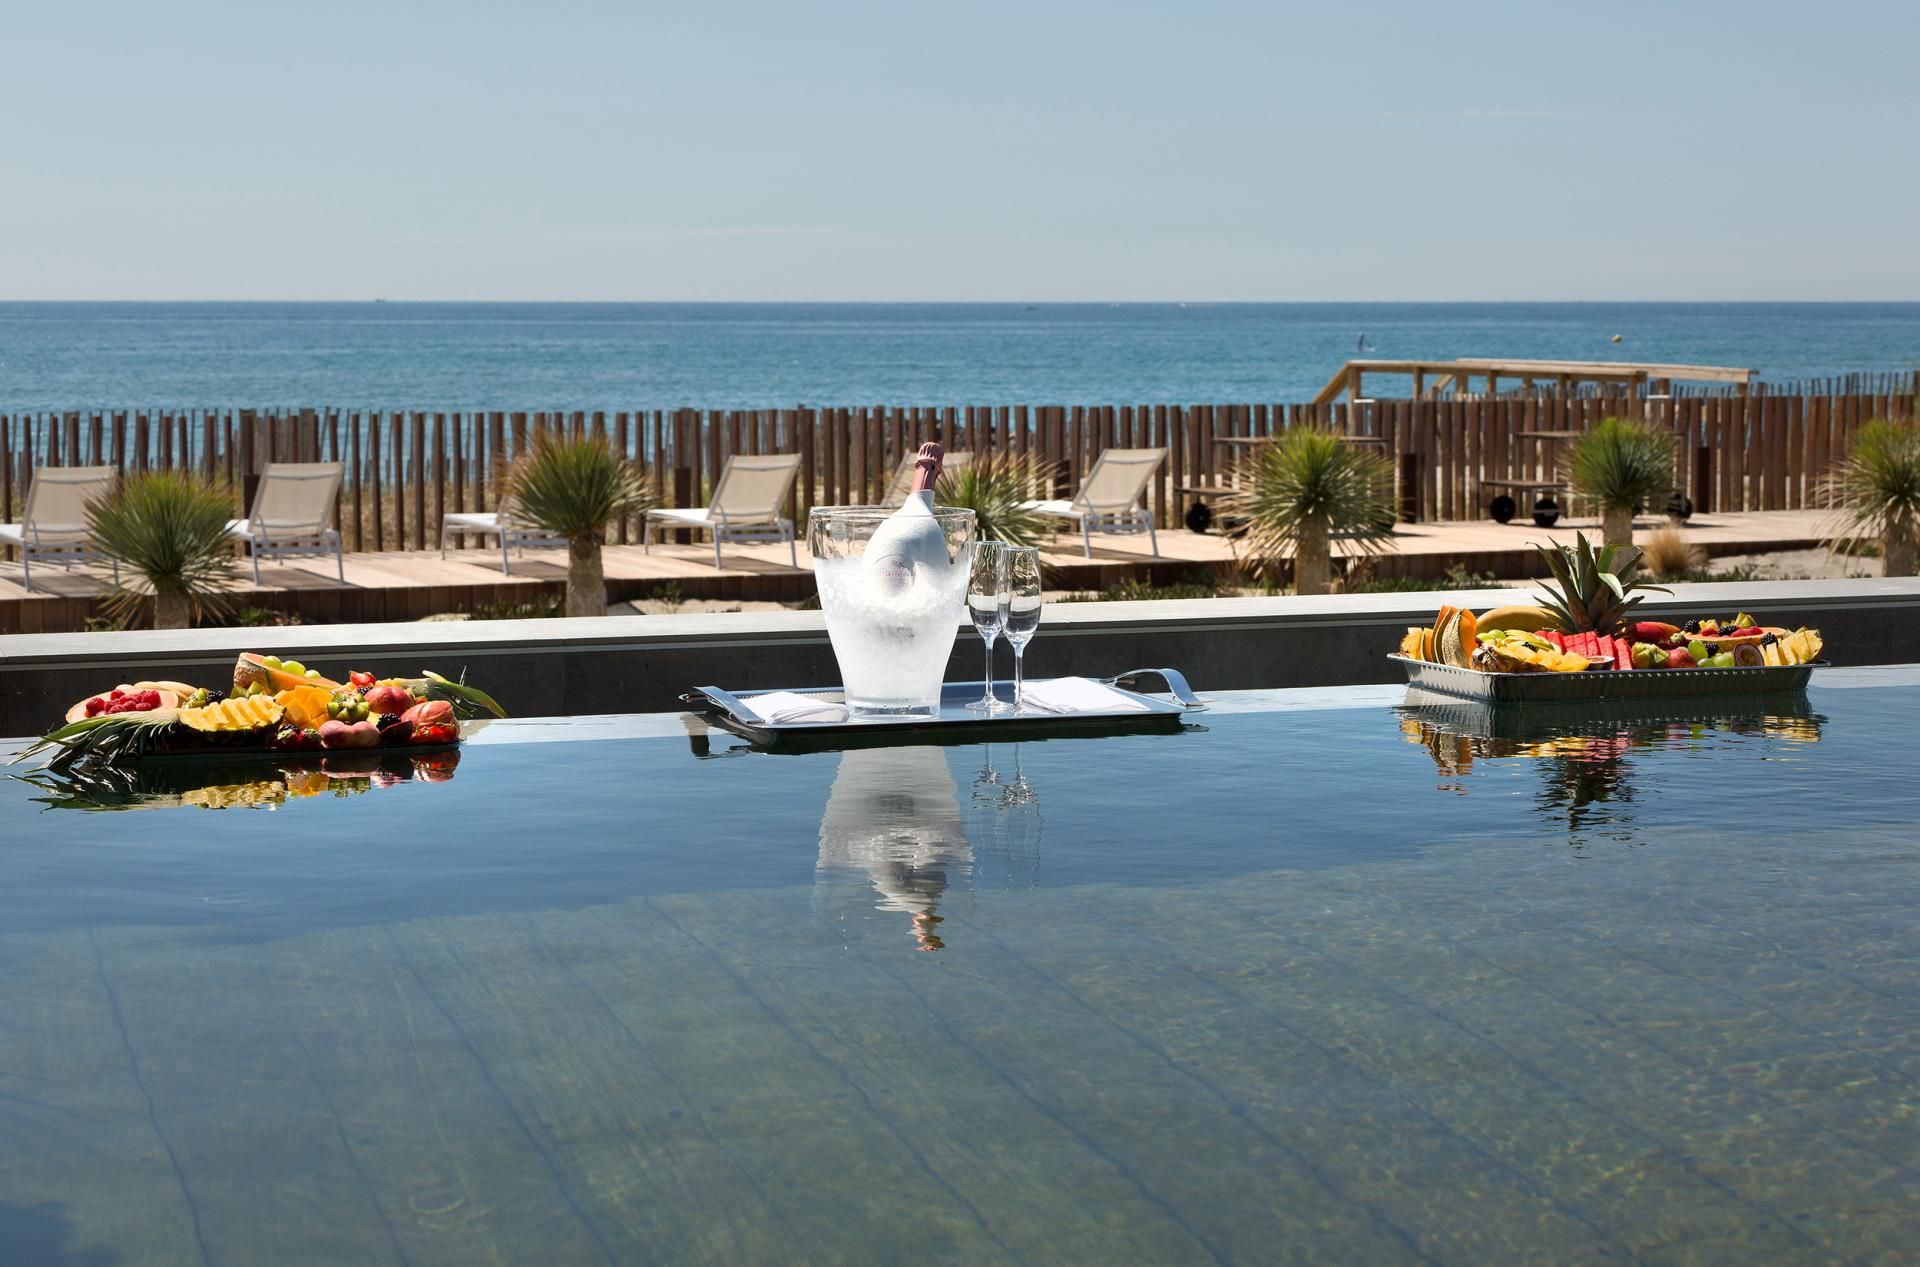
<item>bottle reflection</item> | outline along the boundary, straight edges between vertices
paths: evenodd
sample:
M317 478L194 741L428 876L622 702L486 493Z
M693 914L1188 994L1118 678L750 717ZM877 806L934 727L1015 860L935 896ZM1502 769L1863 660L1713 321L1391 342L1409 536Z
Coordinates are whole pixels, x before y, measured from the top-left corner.
M940 928L956 901L970 900L983 862L995 887L1013 887L1018 876L1038 870L1039 821L1037 797L1017 766L1013 782L1005 782L986 749L963 810L957 785L948 765L946 748L904 747L844 751L821 821L816 872L816 900L827 905L833 917L844 920L849 914L845 880L863 876L865 901L875 910L905 915L911 940L919 951L934 952L947 947Z

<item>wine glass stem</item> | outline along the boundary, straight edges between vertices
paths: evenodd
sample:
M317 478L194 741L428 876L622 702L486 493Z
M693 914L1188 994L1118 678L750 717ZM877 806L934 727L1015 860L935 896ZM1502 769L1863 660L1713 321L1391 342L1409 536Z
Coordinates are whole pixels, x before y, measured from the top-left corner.
M1024 643L1015 643L1014 690L1013 708L1016 713L1020 711L1023 703L1023 665Z
M993 698L993 653L994 638L990 636L983 636L983 641L985 660L983 701L990 703Z

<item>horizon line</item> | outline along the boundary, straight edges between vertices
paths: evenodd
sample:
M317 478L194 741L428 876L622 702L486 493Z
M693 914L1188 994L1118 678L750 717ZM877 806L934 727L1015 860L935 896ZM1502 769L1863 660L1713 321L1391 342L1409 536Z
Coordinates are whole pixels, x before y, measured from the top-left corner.
M514 305L619 306L933 306L1118 307L1397 306L1414 305L1647 306L1838 305L1847 304L1920 305L1920 298L1717 298L1549 299L1527 298L1475 299L1157 299L729 299L403 298L22 298L0 297L0 305L250 305L254 304L500 306Z

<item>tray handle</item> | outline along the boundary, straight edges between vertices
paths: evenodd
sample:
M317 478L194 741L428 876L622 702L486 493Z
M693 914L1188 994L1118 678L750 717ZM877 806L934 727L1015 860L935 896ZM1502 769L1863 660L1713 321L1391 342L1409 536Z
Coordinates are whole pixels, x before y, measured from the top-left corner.
M679 697L682 703L698 707L716 707L748 725L764 726L767 722L749 706L729 692L716 686L707 685L695 688Z
M1204 710L1208 706L1193 691L1184 675L1178 670L1170 668L1141 668L1119 674L1107 680L1107 684L1116 686L1140 676L1151 675L1161 678L1169 693L1183 708L1194 711Z

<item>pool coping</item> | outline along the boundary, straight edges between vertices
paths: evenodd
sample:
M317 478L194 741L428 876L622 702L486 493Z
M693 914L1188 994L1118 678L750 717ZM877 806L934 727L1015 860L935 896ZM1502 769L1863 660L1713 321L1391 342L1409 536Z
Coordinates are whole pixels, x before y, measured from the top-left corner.
M389 673L466 672L519 716L581 715L672 710L682 692L707 682L735 689L799 687L838 681L822 613L786 611L655 616L0 636L0 733L33 730L102 684L142 678L220 681L241 650L290 655L338 673L350 665ZM1395 681L1399 672L1385 657L1407 625L1428 623L1441 603L1480 609L1530 599L1530 589L1501 588L1314 597L1268 597L1053 604L1027 659L1031 673L1106 676L1136 668L1165 665L1182 669L1201 691L1349 685ZM1830 653L1840 664L1920 663L1920 578L1850 580L1679 584L1667 595L1652 594L1640 610L1650 616L1745 610L1770 623L1815 624L1827 630ZM979 643L965 633L956 642L947 677L955 680L979 677Z

